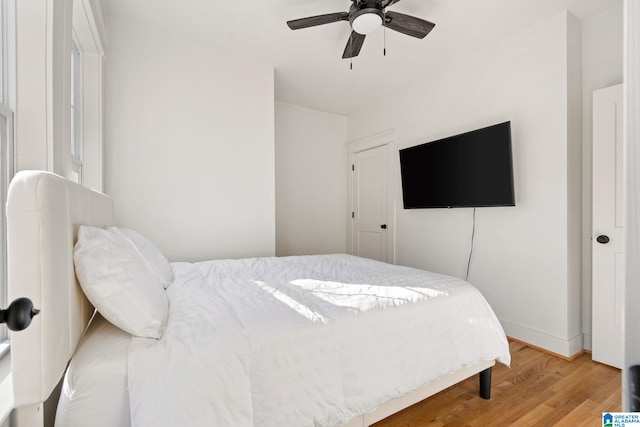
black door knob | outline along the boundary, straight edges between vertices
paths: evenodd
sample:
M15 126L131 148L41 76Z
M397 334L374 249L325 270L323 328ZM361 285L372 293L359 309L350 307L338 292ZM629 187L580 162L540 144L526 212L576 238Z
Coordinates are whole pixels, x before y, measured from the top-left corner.
M597 242L601 244L607 244L610 240L610 238L608 236L604 235L599 235L596 239Z
M34 308L31 300L27 298L19 298L14 300L6 310L0 310L0 323L6 323L8 328L13 331L20 331L27 328L30 324L34 316L38 314L40 310Z
M383 224L379 227L382 229L387 229L387 225L385 224Z

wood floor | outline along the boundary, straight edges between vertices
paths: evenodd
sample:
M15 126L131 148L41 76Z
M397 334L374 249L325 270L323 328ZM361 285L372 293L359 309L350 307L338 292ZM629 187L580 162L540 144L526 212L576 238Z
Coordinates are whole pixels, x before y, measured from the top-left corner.
M621 375L620 370L592 361L590 354L584 354L573 361L569 362L516 342L509 342L512 357L511 370L498 363L493 369L492 399L487 401L478 397L478 381L477 376L467 380L376 424L375 427L448 426L601 426L602 411L621 411Z

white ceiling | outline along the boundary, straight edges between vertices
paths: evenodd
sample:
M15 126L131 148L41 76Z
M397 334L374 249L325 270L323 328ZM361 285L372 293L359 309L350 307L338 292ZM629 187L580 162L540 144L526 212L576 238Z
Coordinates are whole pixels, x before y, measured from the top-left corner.
M179 0L104 0L106 15L213 46L275 67L275 99L324 111L347 115L386 93L424 76L461 56L490 47L492 43L566 9L582 20L620 4L623 0L402 0L388 9L419 17L435 23L435 28L423 41L390 30L386 31L387 57L383 56L383 30L368 36L359 56L353 60L353 71L349 66L349 60L340 59L351 29L346 21L295 31L286 27L286 21L309 16L348 10L351 0Z

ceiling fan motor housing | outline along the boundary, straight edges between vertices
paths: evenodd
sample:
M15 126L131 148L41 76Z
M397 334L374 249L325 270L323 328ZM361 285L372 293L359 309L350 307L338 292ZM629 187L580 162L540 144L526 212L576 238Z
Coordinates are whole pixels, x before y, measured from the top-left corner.
M353 30L358 33L364 35L370 34L382 26L384 15L381 5L376 2L370 1L364 1L358 4L355 1L350 8L349 16L349 20Z

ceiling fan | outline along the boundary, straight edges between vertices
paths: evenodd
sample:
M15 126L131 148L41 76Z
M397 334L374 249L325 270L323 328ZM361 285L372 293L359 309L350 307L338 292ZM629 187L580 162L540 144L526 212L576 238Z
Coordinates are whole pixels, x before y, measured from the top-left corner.
M422 39L434 28L435 24L419 18L392 11L386 11L387 7L399 2L401 0L351 0L352 2L348 12L333 13L309 17L288 21L287 25L293 30L297 30L340 21L348 21L353 29L343 53L343 58L352 58L358 56L364 42L366 35L373 32L382 26L410 36Z

